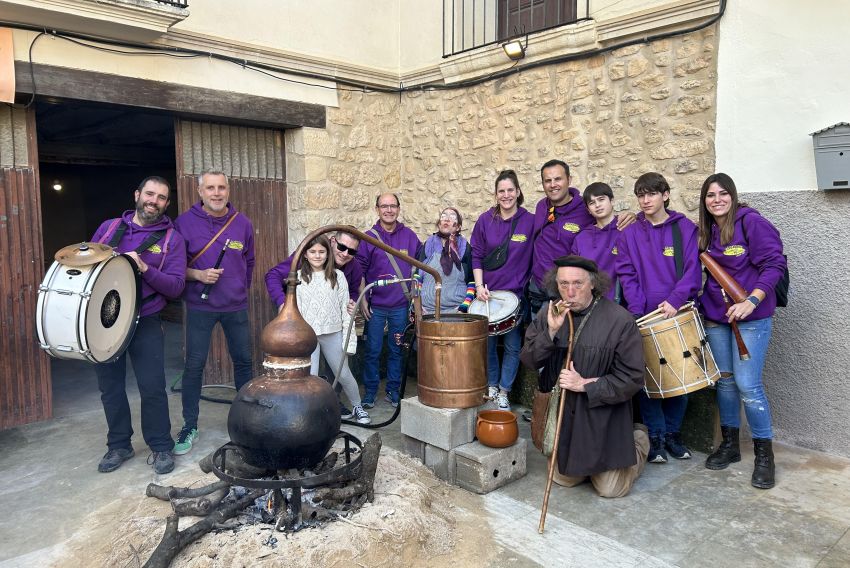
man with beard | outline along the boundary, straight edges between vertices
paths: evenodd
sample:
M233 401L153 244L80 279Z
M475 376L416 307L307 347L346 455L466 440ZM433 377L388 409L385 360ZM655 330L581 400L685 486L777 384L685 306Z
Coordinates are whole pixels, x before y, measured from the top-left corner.
M189 452L198 436L199 405L204 368L207 360L212 333L217 323L222 327L234 369L234 380L237 391L253 377L252 352L248 317L248 291L251 285L254 265L254 230L249 218L235 210L229 200L229 182L226 174L220 171L206 170L198 178L198 193L201 199L175 220L175 227L185 239L188 262L185 268L186 286L183 296L186 306L186 358L182 381L182 401L184 422L174 447L174 454L181 455Z
M133 433L130 409L125 387L127 352L131 358L141 399L141 421L143 436L152 453L148 460L157 474L164 474L174 470L173 447L164 372L164 335L159 313L170 299L177 299L184 289L186 257L184 239L174 230L171 220L164 214L169 202L169 185L165 179L153 175L142 181L135 193L135 210L126 211L121 218L105 221L95 233L91 241L109 244L118 252L124 253L136 263L142 281L140 316L134 335L126 351L115 362L96 365L95 369L108 428L107 444L108 450L98 465L98 470L104 473L114 471L135 454L130 440Z

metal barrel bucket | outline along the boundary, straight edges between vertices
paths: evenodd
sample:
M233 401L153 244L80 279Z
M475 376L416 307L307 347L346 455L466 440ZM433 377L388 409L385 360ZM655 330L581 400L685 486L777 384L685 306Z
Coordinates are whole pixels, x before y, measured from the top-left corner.
M487 382L487 356L488 322L486 316L460 313L441 314L440 320L435 320L433 315L424 316L419 324L418 347L418 395L420 402L429 406L443 408L469 408L483 405Z

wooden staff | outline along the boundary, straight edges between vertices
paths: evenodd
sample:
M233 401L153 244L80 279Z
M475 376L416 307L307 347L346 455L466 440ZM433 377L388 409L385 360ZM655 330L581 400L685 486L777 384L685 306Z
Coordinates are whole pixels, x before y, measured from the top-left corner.
M734 302L738 303L746 300L748 296L747 292L741 287L739 283L720 266L706 251L699 255L701 261L713 278L717 281L720 286L724 301L727 307L731 306L729 299L730 296ZM732 320L729 324L733 332L739 352L739 358L742 360L750 360L750 355L739 329L736 321Z
M565 393L562 392L560 396L556 426L553 451L550 457L547 479L542 509L538 529L539 534L544 533L545 520L548 509L548 505L551 488L553 481L554 470L557 465L557 455L566 398ZM568 320L569 330L567 353L564 362L563 368L568 369L572 358L574 331L574 324L571 311L568 308L566 314Z

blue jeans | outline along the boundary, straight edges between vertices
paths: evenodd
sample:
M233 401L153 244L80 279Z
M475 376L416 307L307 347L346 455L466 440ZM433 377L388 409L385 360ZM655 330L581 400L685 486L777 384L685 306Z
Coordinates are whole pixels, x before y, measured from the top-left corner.
M739 322L738 326L751 357L747 362L740 359L733 333L728 325L706 326L706 334L716 362L721 373L731 373L732 378L721 378L716 385L718 407L722 426L740 428L740 405L742 401L753 438L772 439L773 435L770 409L761 378L765 357L772 331L772 316L759 320Z
M408 306L393 308L372 307L372 315L366 324L366 350L363 363L363 381L365 389L364 402L374 402L380 382L379 369L384 337L384 329L387 324L389 336L388 340L389 352L387 367L386 392L397 396L400 388L402 368L400 339L408 322Z
M497 347L499 336L489 336L487 343L487 364L488 386L497 386L508 393L511 389L520 363L519 355L521 347L523 334L522 325L520 324L502 336L504 351L500 368Z
M197 427L203 372L209 352L212 333L216 323L220 323L224 332L230 356L234 366L234 380L237 390L252 379L253 372L252 353L247 310L232 312L211 312L187 309L186 326L186 358L182 381L182 402L184 425Z
M170 431L171 427L164 372L164 335L159 313L140 318L133 337L126 351L115 362L95 365L95 369L108 428L107 445L109 449L130 449L133 432L130 408L126 392L126 363L128 352L131 359L141 399L141 426L145 443L155 452L170 451L174 444Z
M687 406L688 398L687 394L669 398L659 399L649 398L643 389L638 394L641 413L643 421L647 428L650 437L662 437L667 433L679 433Z

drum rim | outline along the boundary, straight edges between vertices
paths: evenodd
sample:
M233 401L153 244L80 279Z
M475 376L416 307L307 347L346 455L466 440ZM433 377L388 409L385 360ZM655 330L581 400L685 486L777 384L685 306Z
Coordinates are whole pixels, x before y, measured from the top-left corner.
M114 362L122 356L128 347L134 336L137 328L140 317L142 298L141 288L142 290L141 273L137 265L127 254L121 253L114 256L104 262L103 266L119 257L123 257L129 264L133 273L136 285L136 298L135 307L129 330L123 343L116 350L112 357L103 361L92 361L96 363L105 364Z

